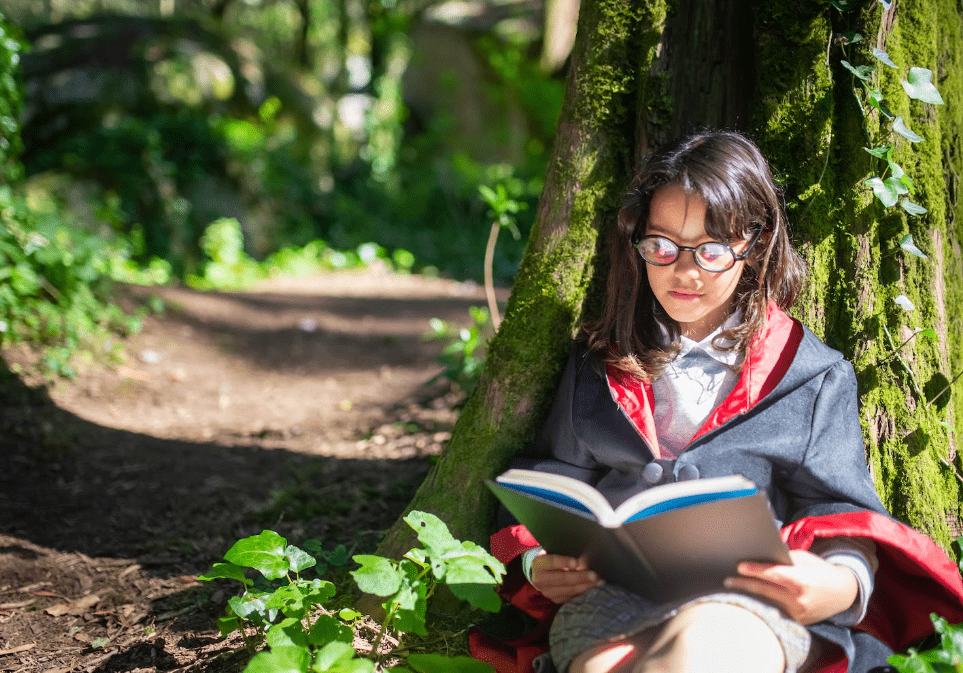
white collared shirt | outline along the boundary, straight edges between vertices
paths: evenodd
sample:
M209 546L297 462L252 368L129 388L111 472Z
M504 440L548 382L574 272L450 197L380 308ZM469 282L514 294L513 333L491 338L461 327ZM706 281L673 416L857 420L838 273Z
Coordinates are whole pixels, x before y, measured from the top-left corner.
M652 385L655 399L654 418L662 458L676 458L681 454L712 412L734 388L738 380L737 366L743 357L743 352L719 350L712 343L719 332L739 326L742 312L737 311L715 330L698 343L682 335L680 351ZM667 330L660 324L665 339L669 338Z

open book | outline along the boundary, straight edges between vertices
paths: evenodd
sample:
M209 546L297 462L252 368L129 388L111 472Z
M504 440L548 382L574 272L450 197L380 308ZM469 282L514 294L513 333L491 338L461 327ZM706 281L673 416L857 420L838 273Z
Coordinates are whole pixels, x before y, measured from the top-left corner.
M737 563L749 560L791 564L787 546L782 540L766 496L754 483L740 475L678 482L653 487L630 498L613 510L606 498L593 487L573 478L545 472L515 469L487 483L498 499L532 534L549 553L586 558L588 565L607 581L659 602L723 590L723 578L736 575Z

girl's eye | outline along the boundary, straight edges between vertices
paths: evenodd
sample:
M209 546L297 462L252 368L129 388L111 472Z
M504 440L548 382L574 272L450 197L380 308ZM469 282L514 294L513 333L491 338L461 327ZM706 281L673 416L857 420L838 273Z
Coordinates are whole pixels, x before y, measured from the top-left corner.
M698 247L697 252L700 259L707 264L715 266L720 266L724 265L728 262L728 258L730 254L730 250L725 245L714 243L707 243Z
M645 240L645 245L644 256L656 263L667 263L673 261L679 251L668 239L654 238Z

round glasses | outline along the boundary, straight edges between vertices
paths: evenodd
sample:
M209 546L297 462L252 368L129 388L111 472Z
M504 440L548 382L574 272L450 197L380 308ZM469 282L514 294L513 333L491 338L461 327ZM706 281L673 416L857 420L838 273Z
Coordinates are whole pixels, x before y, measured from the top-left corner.
M668 266L678 260L681 251L691 251L698 266L704 270L713 273L720 273L731 269L737 261L745 260L761 234L762 228L758 227L744 252L737 254L729 245L716 241L706 242L694 247L682 246L665 237L657 235L644 236L635 246L644 261L655 266Z

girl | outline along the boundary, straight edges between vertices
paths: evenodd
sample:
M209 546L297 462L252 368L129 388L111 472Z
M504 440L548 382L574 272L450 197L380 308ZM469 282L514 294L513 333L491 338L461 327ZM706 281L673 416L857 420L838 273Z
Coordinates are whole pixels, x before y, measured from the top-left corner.
M883 664L889 651L874 620L865 620L881 568L889 601L892 600L893 539L911 539L919 572L907 592L917 592L917 613L900 626L900 638L912 640L930 630L919 587L939 597L937 607L963 618L963 583L938 546L885 516L864 462L853 367L783 311L792 306L804 278L804 264L790 244L780 197L764 157L746 137L732 132L702 132L668 145L649 161L635 180L612 237L606 303L598 321L585 325L570 357L545 428L512 466L548 470L589 481L616 506L634 493L665 482L740 473L765 489L792 549L791 567L743 562L727 591L663 606L603 583L577 559L548 554L517 524L493 536L493 552L504 560L519 559L526 580L506 585L512 603L525 616L551 623L550 652L535 658L536 670L565 673L818 671L836 659L852 672ZM523 670L535 652L516 630L513 661L499 670ZM498 659L476 633L475 652L481 658ZM871 621L874 627L856 631L852 626Z

